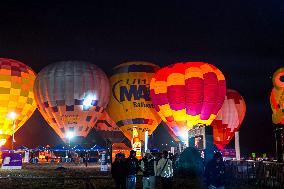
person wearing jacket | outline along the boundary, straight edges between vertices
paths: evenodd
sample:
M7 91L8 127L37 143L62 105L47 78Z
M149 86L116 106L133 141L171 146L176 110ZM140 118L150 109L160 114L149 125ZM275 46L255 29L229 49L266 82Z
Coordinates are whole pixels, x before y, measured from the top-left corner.
M124 157L123 154L118 153L117 155L116 153L116 157L113 163L112 162L111 172L112 176L115 181L116 189L126 189L126 165L124 161Z
M222 155L220 152L216 152L213 157L207 164L205 170L206 184L207 182L208 189L225 189L225 166L223 160Z
M143 184L143 189L155 189L155 185L156 181L155 177L156 175L156 162L154 158L151 154L150 150L148 149L145 154L141 161L141 169L143 172L143 176L142 180Z
M139 162L137 158L135 157L136 155L136 151L132 150L131 149L129 157L126 160L126 164L127 180L127 189L135 189L136 187L136 176L139 170Z
M157 176L160 176L161 178L162 188L165 189L172 189L173 177L173 171L172 162L168 157L168 151L163 151L162 158L158 161L157 170Z

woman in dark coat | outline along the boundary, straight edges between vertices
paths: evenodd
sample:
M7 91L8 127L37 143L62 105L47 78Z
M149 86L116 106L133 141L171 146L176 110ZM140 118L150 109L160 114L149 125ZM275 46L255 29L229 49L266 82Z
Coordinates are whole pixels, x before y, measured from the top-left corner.
M116 157L113 163L112 162L111 172L112 176L115 181L116 189L126 189L126 165L123 154L118 153L117 155L116 153Z

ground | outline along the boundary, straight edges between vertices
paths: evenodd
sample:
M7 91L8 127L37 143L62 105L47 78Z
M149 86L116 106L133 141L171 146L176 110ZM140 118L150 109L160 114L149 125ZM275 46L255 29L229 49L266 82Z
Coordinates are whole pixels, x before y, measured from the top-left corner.
M88 165L86 168L85 165L65 164L60 165L56 164L25 164L21 170L4 170L0 169L0 184L1 188L9 189L16 188L34 189L36 188L40 189L49 188L58 189L56 188L80 189L93 188L110 189L114 188L114 183L110 176L109 177L109 172L101 172L99 165L95 164ZM206 188L203 183L203 179L174 178L174 188L177 189L199 189ZM228 186L227 188L237 189L248 188L247 186L242 187L239 185L237 186ZM138 189L142 189L141 179L139 176L138 181Z

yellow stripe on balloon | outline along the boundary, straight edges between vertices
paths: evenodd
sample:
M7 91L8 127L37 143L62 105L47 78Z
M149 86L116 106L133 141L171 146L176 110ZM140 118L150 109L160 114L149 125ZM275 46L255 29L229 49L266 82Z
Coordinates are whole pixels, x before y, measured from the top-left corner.
M161 111L164 117L168 117L172 116L172 112L170 108L170 105L168 104L163 105L159 106L160 109L160 113Z
M197 77L203 79L203 74L200 68L198 67L189 67L189 68L185 70L185 79L191 78L193 77Z
M215 72L215 70L208 64L204 64L200 66L201 70L203 73L204 74L211 72Z
M185 121L187 116L186 115L186 109L181 109L183 110L171 110L172 112L173 117L174 115L175 121Z
M223 74L220 70L216 69L215 72L217 76L218 80L225 80L225 78Z
M167 85L166 81L156 81L154 86L153 87L155 94L166 93L167 93Z
M177 73L173 73L169 75L167 79L167 86L178 85L185 85L185 78L184 80L185 76L183 74Z

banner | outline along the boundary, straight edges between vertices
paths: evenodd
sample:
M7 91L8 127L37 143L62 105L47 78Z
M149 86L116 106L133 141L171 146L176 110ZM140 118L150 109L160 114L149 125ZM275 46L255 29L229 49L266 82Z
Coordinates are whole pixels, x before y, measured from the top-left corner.
M21 154L11 153L5 153L3 154L2 155L2 160L3 158L2 165L2 169L21 169L22 167L22 158Z

